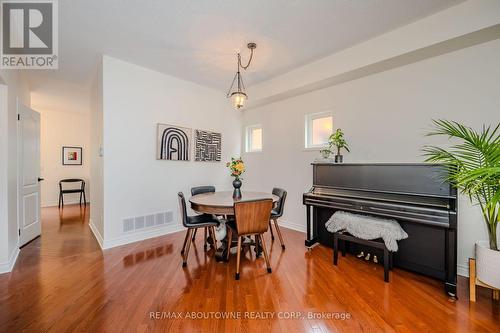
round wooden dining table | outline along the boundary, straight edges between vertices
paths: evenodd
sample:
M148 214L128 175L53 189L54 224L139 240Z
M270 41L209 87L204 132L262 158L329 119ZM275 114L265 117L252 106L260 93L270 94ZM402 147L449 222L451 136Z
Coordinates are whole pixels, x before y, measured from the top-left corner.
M194 195L189 200L192 209L197 212L202 213L218 215L233 216L235 215L234 210L234 205L236 202L265 199L272 199L274 204L279 201L279 197L271 193L261 192L254 192L246 191L242 192L242 198L234 200L232 196L233 192L231 191L221 191L217 192L212 192ZM216 249L215 255L216 261L224 261L228 250L227 242L228 243L227 236L222 242L221 246ZM261 252L260 246L259 248L254 241L252 244L255 248L256 255L259 256ZM234 239L230 242L232 247L236 245Z
M234 202L244 201L266 199L272 199L275 204L280 198L272 193L243 191L242 194L242 198L236 200L232 198L233 191L219 191L215 192L205 193L192 196L189 200L192 209L197 212L218 215L234 215Z

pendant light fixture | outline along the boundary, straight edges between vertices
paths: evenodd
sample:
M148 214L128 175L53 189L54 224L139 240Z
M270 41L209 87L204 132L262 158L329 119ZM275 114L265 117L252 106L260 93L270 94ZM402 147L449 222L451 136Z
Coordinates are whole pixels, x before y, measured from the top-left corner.
M241 57L240 53L237 53L237 71L234 77L231 85L227 94L227 98L231 99L234 107L237 109L241 109L244 105L247 99L247 95L245 89L240 70L241 68L245 70L249 67L253 57L253 53L257 46L256 43L248 43L247 46L251 53L247 64L244 67L241 62Z

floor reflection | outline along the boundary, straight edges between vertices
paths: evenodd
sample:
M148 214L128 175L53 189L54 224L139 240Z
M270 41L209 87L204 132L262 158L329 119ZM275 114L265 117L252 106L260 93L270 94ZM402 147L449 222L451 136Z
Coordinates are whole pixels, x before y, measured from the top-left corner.
M59 218L59 227L61 228L64 226L76 224L86 224L87 219L86 218L89 207L84 205L80 206L81 205L66 205L66 207L58 208Z
M123 263L124 267L128 267L150 260L156 259L161 257L167 254L171 254L173 250L173 244L167 244L169 245L154 247L156 248L147 249L143 251L139 251L135 253L127 255L128 256L123 257Z

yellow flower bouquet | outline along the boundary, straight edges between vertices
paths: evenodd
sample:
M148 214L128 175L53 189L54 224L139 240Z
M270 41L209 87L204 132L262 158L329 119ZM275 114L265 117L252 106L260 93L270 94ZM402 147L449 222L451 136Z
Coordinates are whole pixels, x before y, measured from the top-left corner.
M237 200L241 199L242 196L240 188L241 188L242 184L240 177L245 171L246 169L245 165L241 157L237 158L232 157L230 162L227 162L226 165L230 170L232 178L233 177L235 177L233 184L234 191L233 192L233 199Z
M226 166L230 169L231 173L231 176L235 177L235 180L239 180L241 175L245 172L246 168L244 163L240 156L240 158L236 158L232 157L230 162L227 162Z

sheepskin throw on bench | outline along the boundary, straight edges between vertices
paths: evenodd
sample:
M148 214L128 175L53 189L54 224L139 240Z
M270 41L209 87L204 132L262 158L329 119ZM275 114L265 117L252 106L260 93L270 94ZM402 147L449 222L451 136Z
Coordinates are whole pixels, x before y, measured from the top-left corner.
M376 217L351 213L342 211L336 211L326 223L326 227L329 232L347 232L356 237L363 239L370 240L382 238L388 250L395 253L398 249L397 241L408 238L408 234L404 231L396 220L392 219L387 219Z

